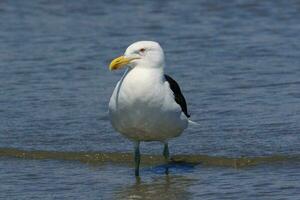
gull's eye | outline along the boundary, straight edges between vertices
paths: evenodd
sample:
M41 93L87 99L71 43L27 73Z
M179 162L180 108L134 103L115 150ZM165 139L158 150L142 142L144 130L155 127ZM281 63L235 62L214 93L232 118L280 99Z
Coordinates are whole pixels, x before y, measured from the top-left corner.
M144 51L145 53L145 48L141 48L139 51L143 53Z

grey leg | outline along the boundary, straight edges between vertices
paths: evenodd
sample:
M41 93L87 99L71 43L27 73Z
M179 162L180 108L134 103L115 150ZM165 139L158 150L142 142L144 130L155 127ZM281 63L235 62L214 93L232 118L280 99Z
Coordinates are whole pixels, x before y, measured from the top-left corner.
M164 143L164 146L163 155L165 159L166 164L168 164L169 158L169 152L168 143L166 143L168 142ZM166 169L165 172L168 176L169 172L168 165L166 165Z
M135 176L139 176L139 172L140 158L140 148L139 150L140 142L138 141L134 143L135 147L134 145L135 150L134 148L134 153L135 169Z
M166 161L170 160L169 159L169 152L168 143L164 143L164 146L163 155Z

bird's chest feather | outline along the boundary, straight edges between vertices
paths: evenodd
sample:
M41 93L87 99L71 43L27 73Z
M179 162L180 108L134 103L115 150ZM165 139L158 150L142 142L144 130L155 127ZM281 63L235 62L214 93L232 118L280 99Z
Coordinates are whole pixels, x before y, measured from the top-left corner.
M155 140L164 138L173 137L183 130L181 128L187 125L182 124L180 107L175 103L173 94L169 92L168 84L165 83L160 75L156 73L137 71L138 72L125 74L116 87L109 103L109 111L110 119L114 128L118 131L126 135L130 138L138 138L142 140ZM159 136L154 134L162 134L166 137ZM172 136L168 134L173 134Z
M145 127L157 125L161 120L161 118L165 118L166 113L164 112L166 101L169 95L166 95L165 86L160 75L155 71L147 70L149 71L137 70L128 73L121 79L115 89L110 102L109 108L109 112L114 125L115 123L117 127L130 126L134 127L139 126Z
M164 91L163 83L162 82L157 75L150 72L145 72L138 70L129 73L125 76L123 80L119 82L118 88L119 86L119 91L116 95L116 99L119 107L119 109L125 109L133 107L137 109L142 106L144 111L146 108L153 109L154 107L158 107L162 105L165 97L165 95L163 95Z

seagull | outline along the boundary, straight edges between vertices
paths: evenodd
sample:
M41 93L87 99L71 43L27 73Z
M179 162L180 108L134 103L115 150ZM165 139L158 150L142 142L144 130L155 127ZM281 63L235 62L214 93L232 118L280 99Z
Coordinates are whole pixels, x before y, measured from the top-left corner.
M164 73L165 62L164 53L159 43L152 41L139 41L130 45L122 56L115 58L109 65L109 70L117 70L126 67L127 69L122 77L117 84L110 99L109 106L109 118L114 129L129 139L134 142L135 176L139 176L140 156L140 142L157 141L164 143L163 156L167 162L169 158L169 152L168 141L172 138L179 136L187 128L190 121L186 101L177 82L171 77Z

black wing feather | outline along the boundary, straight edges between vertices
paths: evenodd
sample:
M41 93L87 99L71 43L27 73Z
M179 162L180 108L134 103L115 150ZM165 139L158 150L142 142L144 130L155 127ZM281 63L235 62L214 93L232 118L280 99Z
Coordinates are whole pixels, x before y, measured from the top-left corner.
M168 75L165 74L164 76L166 80L169 84L172 91L173 91L176 103L178 103L181 107L183 113L184 111L184 113L187 117L191 117L190 116L187 111L187 106L186 101L177 82L172 78Z

